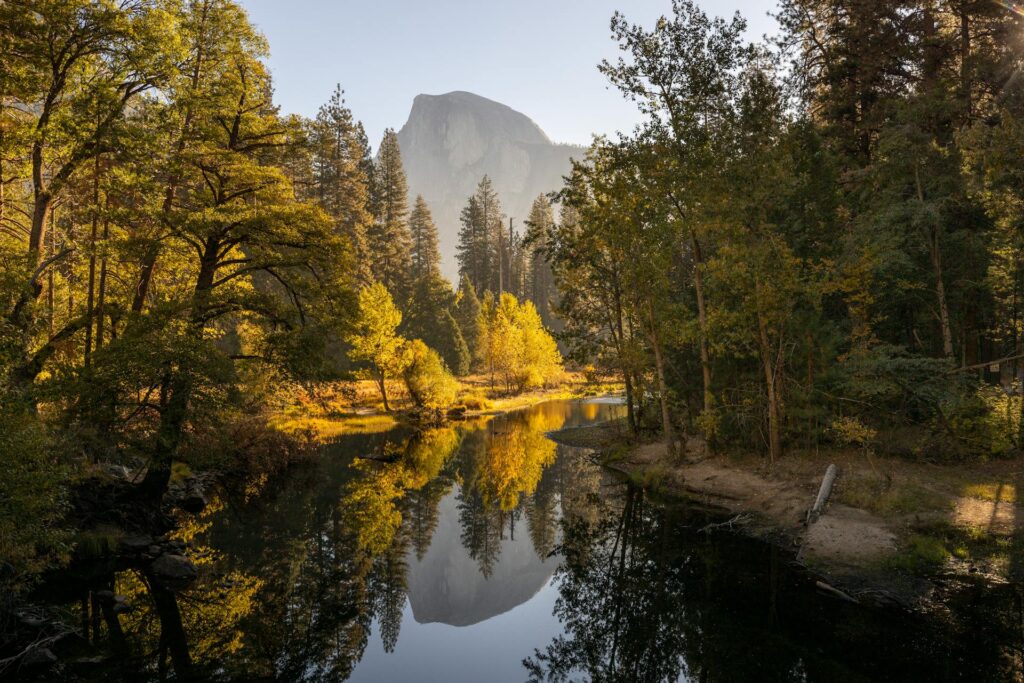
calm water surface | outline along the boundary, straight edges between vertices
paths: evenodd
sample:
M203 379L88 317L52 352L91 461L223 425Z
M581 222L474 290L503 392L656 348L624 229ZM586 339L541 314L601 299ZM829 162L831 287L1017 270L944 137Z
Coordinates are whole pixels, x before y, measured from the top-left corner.
M592 464L583 450L554 445L547 432L619 417L623 408L608 401L555 401L511 415L417 434L403 428L376 435L346 436L325 448L322 458L219 499L179 531L201 569L200 581L177 595L153 588L133 569L66 578L46 590L110 657L67 667L67 680L392 681L869 681L1014 680L1021 670L1022 601L1019 587L955 586L940 614L920 615L848 604L822 595L786 552L727 532L702 532L710 517L678 505L662 505ZM126 596L133 609L112 618L86 615L81 604L89 589L109 588Z

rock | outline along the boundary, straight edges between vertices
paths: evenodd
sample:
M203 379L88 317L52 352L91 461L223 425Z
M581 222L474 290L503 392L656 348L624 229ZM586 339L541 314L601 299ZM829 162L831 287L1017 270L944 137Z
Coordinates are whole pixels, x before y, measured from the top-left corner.
M137 553L141 553L147 550L153 543L152 537L143 535L128 537L122 540L121 543L122 548L130 552Z
M571 167L570 157L584 157L585 148L553 143L540 127L525 115L505 105L468 92L455 91L440 95L419 95L414 99L408 119L397 135L411 196L423 195L429 205L438 229L443 273L457 282L456 250L461 210L484 174L488 175L507 215L515 217L517 229L521 229L533 201L539 194L559 190Z
M89 670L97 668L103 664L106 658L98 654L97 656L80 657L70 661L69 663L77 669L87 669Z
M179 507L187 512L197 514L203 511L207 504L207 500L201 491L191 490L180 500Z
M127 613L133 611L133 606L127 603L118 602L114 604L113 609L113 614L118 614Z
M196 566L186 557L174 554L165 554L156 559L151 566L154 578L166 586L175 587L188 584L195 580L198 574Z
M107 590L102 590L93 592L93 594L97 601L103 602L115 600L115 596L113 591Z
M28 652L23 659L23 664L28 667L47 667L51 666L57 662L57 658L55 654L47 648L37 648Z
M121 595L117 595L113 598L115 602L120 603L126 603L129 601L128 600L127 596Z
M103 468L106 473L112 478L129 482L133 480L133 474L131 470L125 466L107 463Z

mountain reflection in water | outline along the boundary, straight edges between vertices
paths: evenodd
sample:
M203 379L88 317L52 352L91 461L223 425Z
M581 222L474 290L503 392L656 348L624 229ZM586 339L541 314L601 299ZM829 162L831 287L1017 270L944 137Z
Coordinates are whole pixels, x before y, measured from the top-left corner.
M1020 673L1021 627L1019 587L962 587L947 601L948 619L939 620L839 602L814 592L813 581L776 548L725 532L701 533L708 516L684 506L663 506L592 464L583 450L554 445L546 432L621 416L622 407L606 401L554 401L519 413L416 434L401 428L385 434L345 436L324 449L323 456L273 481L222 497L179 531L202 570L199 582L178 594L158 590L144 575L108 568L76 573L46 591L77 617L88 639L113 654L108 660L67 666L67 680L162 679L320 681L741 681L1000 680ZM88 609L89 592L103 589L126 595L134 610L100 617Z

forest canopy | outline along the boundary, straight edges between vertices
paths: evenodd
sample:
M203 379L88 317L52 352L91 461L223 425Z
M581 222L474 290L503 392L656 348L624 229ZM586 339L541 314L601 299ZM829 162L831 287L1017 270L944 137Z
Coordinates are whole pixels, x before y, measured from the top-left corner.
M1023 442L1021 295L1018 150L1022 59L1022 17L997 3L959 3L784 0L778 10L782 33L774 42L747 44L743 17L712 18L690 0L674 0L671 13L650 27L636 24L619 12L610 24L622 57L599 65L611 85L636 105L644 120L633 132L597 138L585 158L577 161L560 197L563 219L545 243L559 291L566 340L576 358L594 358L624 378L633 429L658 428L673 449L681 432L701 434L712 447L752 449L778 459L787 447L815 447L833 442L837 425L859 424L894 454L957 458L1017 452Z
M441 274L436 225L423 198L410 198L396 134L388 130L375 153L339 86L312 119L281 112L273 99L267 42L233 0L133 0L122 2L44 0L0 2L0 290L0 421L6 466L0 478L0 544L19 577L64 553L63 518L106 465L128 468L136 501L158 509L178 464L222 472L249 466L276 449L282 461L302 448L301 439L283 447L270 418L288 404L292 387L372 376L389 411L387 380L405 385L403 406L445 414L461 396L456 376L469 373L475 358L479 310L470 303L486 291L459 292ZM519 342L555 345L550 333L533 319ZM554 370L545 367L542 380L519 371L509 390L542 385ZM511 291L500 280L494 294Z
M1024 19L1000 3L855 0L781 0L778 37L750 44L743 17L712 18L692 0L671 0L671 11L649 27L616 12L609 25L619 56L598 65L608 84L636 107L642 121L634 130L595 138L556 192L536 196L526 217L509 216L490 177L483 175L458 218L458 284L443 277L437 227L428 199L410 194L397 132L388 128L375 150L339 85L311 119L283 112L274 101L267 42L234 0L0 0L0 450L0 548L11 584L67 558L74 542L65 531L87 492L105 490L112 467L123 474L128 509L157 517L176 472L189 468L227 475L248 467L282 468L309 448L311 439L276 427L275 419L321 386L371 380L384 412L442 421L468 406L470 380L503 396L552 387L564 377L563 358L593 378L621 380L632 434L662 439L672 453L697 440L711 450L759 453L773 463L790 450L868 442L889 453L935 460L966 460L1020 453L1024 440L1024 184L1019 166L1024 150Z

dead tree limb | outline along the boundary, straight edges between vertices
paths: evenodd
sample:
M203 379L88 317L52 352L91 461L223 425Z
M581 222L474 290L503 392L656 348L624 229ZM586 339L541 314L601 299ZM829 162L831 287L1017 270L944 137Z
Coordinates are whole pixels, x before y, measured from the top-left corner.
M807 518L807 524L808 526L816 522L823 513L826 506L830 498L835 481L838 475L838 467L834 464L830 464L827 468L813 507L808 511Z

